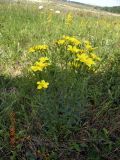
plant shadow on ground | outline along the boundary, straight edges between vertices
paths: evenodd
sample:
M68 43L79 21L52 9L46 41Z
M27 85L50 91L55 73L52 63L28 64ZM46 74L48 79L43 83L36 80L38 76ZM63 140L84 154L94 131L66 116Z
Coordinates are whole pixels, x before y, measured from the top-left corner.
M119 108L119 80L118 69L114 67L114 72L110 70L103 74L92 77L87 83L86 88L83 88L82 93L79 89L80 86L75 83L76 89L68 91L73 80L65 82L65 78L63 81L64 74L70 76L69 73L58 72L58 79L47 91L36 91L35 80L37 79L33 76L25 76L12 78L10 77L0 76L0 91L1 95L0 100L0 154L1 160L10 158L11 159L46 159L65 160L69 159L84 160L118 160L120 156L120 142L119 133L120 135L119 120L120 111ZM10 116L13 112L15 113L16 143L13 149L10 144L9 131L11 125ZM65 88L67 82L69 88Z

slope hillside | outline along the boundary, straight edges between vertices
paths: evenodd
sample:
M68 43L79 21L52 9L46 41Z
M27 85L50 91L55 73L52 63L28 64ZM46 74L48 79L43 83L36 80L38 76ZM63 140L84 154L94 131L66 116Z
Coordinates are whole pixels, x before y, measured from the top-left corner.
M65 0L1 0L0 2L10 2L8 3L12 2L27 3L32 3L38 5L43 5L47 6L46 5L50 7L52 7L52 6L56 8L54 9L62 9L66 11L72 10L73 11L82 11L80 12L84 11L85 13L89 13L93 14L92 13L99 16L100 15L116 16L120 16L120 15L116 13L119 13L119 7L101 7L89 5L84 4L76 2L68 2Z

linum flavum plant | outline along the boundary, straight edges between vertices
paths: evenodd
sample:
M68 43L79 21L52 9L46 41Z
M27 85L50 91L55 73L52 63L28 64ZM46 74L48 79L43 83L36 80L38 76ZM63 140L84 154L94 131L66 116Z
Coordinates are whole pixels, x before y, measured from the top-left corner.
M65 21L66 25L68 25L68 26L72 24L73 20L73 16L72 13L68 13L68 14Z
M120 76L119 49L120 17L110 15L106 13L100 14L90 12L86 10L73 10L72 3L70 7L60 6L59 1L55 7L55 2L52 7L58 8L62 11L59 15L49 10L50 5L45 5L45 10L39 11L37 4L15 3L0 3L1 23L0 39L1 43L0 50L0 123L0 160L31 159L68 160L78 159L83 160L120 160L120 154L119 150L120 146L120 121L119 117L120 113ZM71 25L65 24L66 12L71 12L74 18ZM41 64L40 57L46 57L49 59ZM26 57L26 49L31 46L31 48ZM15 118L13 114L11 118L11 113L15 113ZM31 72L27 73L28 67ZM37 44L44 44L42 45L33 46ZM14 124L14 117L17 124ZM41 65L36 65L37 61ZM72 35L78 36L73 37Z
M63 36L63 38L56 41L52 45L48 47L48 45L40 45L32 47L29 50L30 53L36 52L40 52L39 53L40 58L35 62L33 66L31 66L31 70L34 72L44 72L50 65L55 67L59 67L61 71L62 70L66 70L70 71L71 70L77 72L85 72L94 71L97 64L100 60L100 56L99 58L94 51L96 48L97 47L92 47L91 43L88 41L81 41L74 37L70 36ZM49 83L44 80L40 80L42 81L38 81L37 84L38 85L37 89L44 89L48 88L49 84ZM48 48L50 54L48 54ZM47 54L48 56L48 57L46 56ZM56 60L55 58L56 56Z
M39 71L40 72L44 70L45 68L46 70L46 66L47 68L50 64L48 61L50 60L46 57L40 57L42 58L38 58L40 59L36 62L35 63L33 66L31 66L32 71L35 72ZM37 84L38 85L37 89L44 89L48 88L49 83L44 81L45 80L40 80L42 81L38 81Z

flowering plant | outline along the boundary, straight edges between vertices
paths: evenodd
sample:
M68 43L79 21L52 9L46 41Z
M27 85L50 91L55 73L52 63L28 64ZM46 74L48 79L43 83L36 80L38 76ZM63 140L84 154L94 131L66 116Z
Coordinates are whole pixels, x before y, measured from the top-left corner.
M88 41L81 41L74 37L70 36L63 36L62 39L60 39L56 41L52 45L48 47L48 45L39 45L32 47L29 49L29 53L39 52L40 57L39 57L38 61L35 62L34 65L31 66L31 70L36 73L37 72L43 72L48 69L49 66L56 67L60 68L60 70L66 70L70 71L71 70L77 72L79 71L82 72L94 71L95 68L97 63L100 61L100 57L93 51L97 48L96 47L92 47L91 43ZM36 88L40 89L44 89L48 88L49 84L48 82L45 82L45 80L42 80L37 82L38 87Z

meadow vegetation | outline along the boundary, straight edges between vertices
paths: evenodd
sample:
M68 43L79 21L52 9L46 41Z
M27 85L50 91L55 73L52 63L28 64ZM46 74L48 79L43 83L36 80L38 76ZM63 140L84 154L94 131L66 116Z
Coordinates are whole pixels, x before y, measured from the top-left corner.
M110 16L103 16L76 11L77 12L61 10L61 14L55 14L54 11L50 11L47 7L40 11L36 5L24 4L18 4L0 3L0 10L1 18L0 27L0 104L0 160L40 160L38 159L48 160L119 160L120 154L120 17Z
M102 9L109 12L115 13L119 13L120 15L120 6L117 6L113 7L103 7Z

